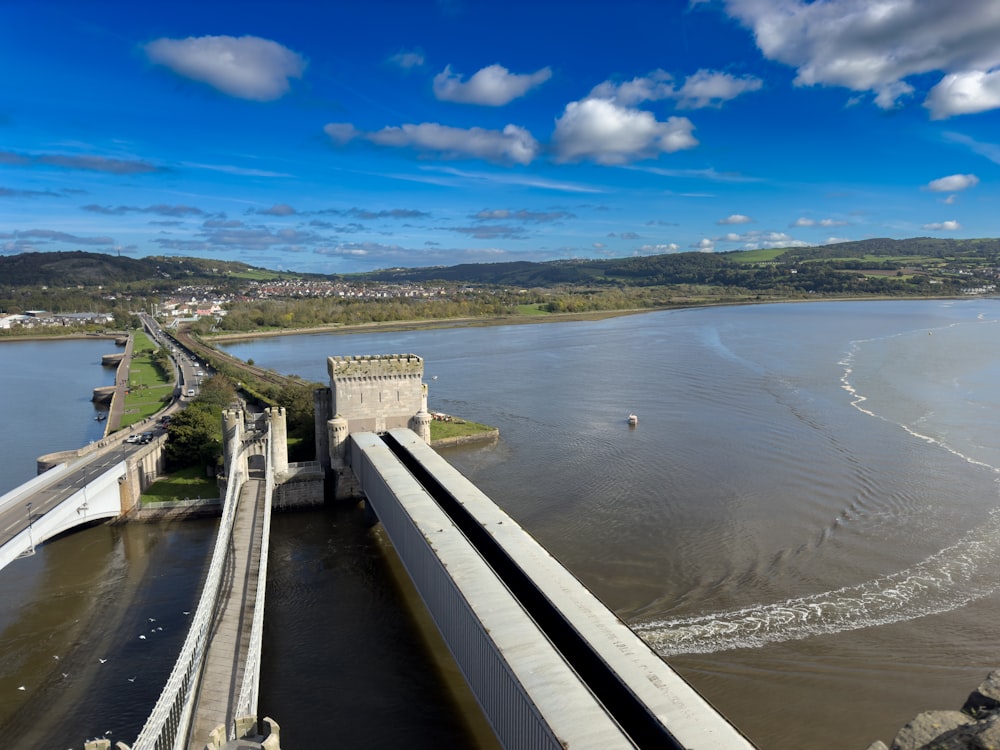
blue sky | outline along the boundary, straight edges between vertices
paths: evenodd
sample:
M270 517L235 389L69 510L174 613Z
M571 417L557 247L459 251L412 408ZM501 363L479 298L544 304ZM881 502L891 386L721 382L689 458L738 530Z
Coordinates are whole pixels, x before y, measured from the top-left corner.
M68 250L218 258L278 269L340 274L396 266L609 257L810 245L872 237L996 237L1000 149L1000 4L994 0L718 0L597 3L579 0L296 2L51 3L43 1L0 6L0 254Z

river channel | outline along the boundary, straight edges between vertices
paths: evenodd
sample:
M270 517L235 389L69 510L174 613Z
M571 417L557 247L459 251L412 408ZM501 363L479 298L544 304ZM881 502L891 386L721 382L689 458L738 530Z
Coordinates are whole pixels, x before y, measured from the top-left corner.
M513 516L763 750L861 748L892 735L921 709L956 708L1000 658L995 648L1000 527L997 511L1000 444L995 427L1000 416L1000 305L984 300L812 303L657 312L600 321L352 335L317 334L256 339L224 345L228 352L262 366L323 382L330 355L412 352L425 358L431 408L500 427L496 445L443 451L445 456ZM321 744L359 725L344 747L475 746L455 714L460 714L413 631L376 542L342 509L275 516L260 708L280 721L294 747ZM145 544L123 543L123 558L144 556L164 576L175 557L207 550L208 532L178 527L142 531ZM69 573L53 561L51 571L12 585L14 565L0 576L0 595L31 600L30 587L57 587ZM132 597L146 596L151 574L143 573ZM79 590L112 589L96 575ZM625 424L629 411L640 416L636 428Z

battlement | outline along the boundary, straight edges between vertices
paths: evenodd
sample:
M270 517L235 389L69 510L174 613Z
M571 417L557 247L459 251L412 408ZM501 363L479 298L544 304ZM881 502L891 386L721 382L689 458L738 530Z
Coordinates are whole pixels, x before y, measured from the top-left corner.
M413 354L384 354L382 355L336 356L328 357L328 373L332 381L353 378L378 378L408 376L423 377L423 358Z

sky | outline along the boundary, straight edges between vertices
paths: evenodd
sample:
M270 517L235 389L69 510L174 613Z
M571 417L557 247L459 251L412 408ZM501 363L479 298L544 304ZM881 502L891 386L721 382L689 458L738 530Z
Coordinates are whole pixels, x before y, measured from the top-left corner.
M270 269L333 274L466 263L584 259L819 245L875 237L994 238L1000 198L1000 7L998 0L682 0L595 2L591 0L386 0L307 2L24 2L5 0L0 12L0 254L79 250L135 256L164 255L236 260Z

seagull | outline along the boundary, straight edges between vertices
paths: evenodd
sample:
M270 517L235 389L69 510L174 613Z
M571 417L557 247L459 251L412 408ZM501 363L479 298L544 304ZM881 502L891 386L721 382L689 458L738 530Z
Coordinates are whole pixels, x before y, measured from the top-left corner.
M183 611L182 614L187 615L191 614L190 613L190 611Z
M26 687L22 685L17 688L20 691L25 691L26 689Z
M62 673L62 676L64 679L68 677L68 673Z
M135 683L134 682L136 679L136 677L135 676L126 679L131 683Z
M138 636L140 637L138 638L142 639L146 639L146 636L143 634L142 634Z
M151 622L151 623L156 621L155 618L150 617L149 619L148 617L149 622Z
M102 664L106 663L107 659L103 658L99 658L99 662Z
M59 661L60 659L61 658L57 655L53 655L54 660Z

